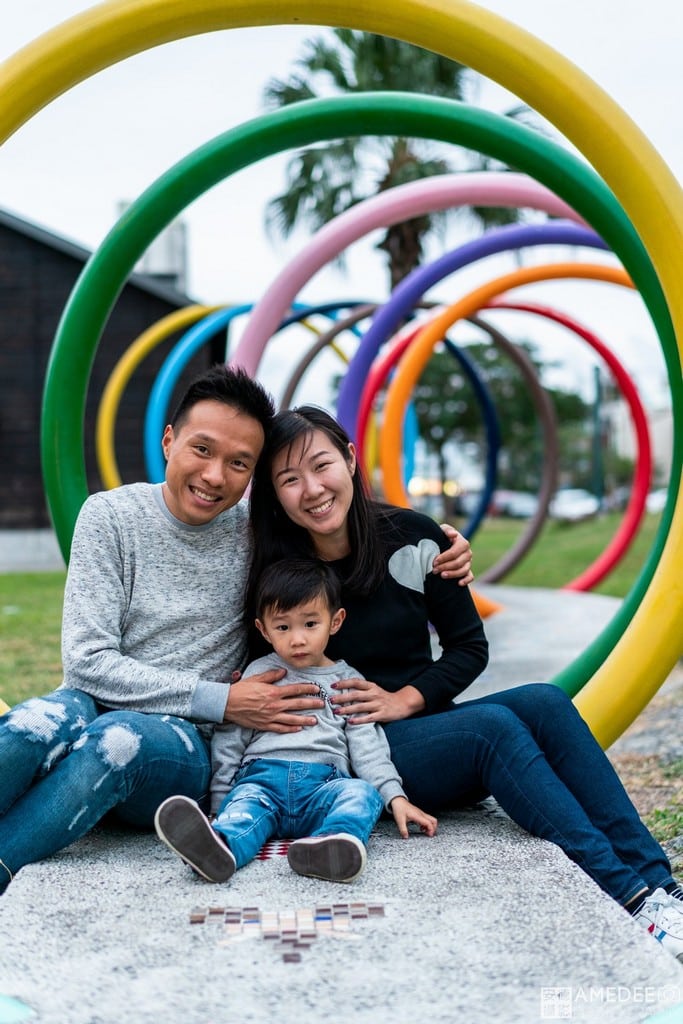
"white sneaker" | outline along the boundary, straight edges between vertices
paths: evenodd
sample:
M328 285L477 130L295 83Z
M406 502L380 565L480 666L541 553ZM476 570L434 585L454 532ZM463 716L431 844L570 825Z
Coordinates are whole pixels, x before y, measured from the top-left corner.
M683 963L683 904L676 900L672 900L663 888L657 888L653 894L645 899L643 905L634 917L658 942L680 962Z
M366 852L364 844L355 836L343 833L310 837L295 840L289 846L287 855L290 867L299 874L331 881L351 882L361 874L366 864Z

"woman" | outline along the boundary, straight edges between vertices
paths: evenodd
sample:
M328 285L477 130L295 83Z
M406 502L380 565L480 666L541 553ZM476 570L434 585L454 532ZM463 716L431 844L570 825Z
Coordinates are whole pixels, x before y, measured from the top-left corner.
M288 554L311 555L332 564L342 580L347 620L328 648L329 657L348 659L366 677L333 699L350 724L382 722L409 800L434 813L469 805L491 794L515 822L534 835L555 842L607 892L655 934L683 963L683 894L673 878L667 856L641 822L615 771L567 696L554 685L531 684L455 705L453 701L486 666L487 643L469 591L430 573L432 560L449 542L427 516L371 501L356 460L354 446L337 422L320 408L305 406L277 414L250 493L255 555L248 596L248 616L253 622L252 589L263 567ZM439 660L432 661L429 624L435 626L443 652Z

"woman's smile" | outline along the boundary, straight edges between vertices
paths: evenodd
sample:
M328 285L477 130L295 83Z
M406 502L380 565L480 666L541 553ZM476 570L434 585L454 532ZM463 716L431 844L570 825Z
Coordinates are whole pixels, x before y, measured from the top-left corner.
M334 503L334 498L329 498L324 502L313 507L308 508L308 513L314 516L321 516L327 513L332 507Z

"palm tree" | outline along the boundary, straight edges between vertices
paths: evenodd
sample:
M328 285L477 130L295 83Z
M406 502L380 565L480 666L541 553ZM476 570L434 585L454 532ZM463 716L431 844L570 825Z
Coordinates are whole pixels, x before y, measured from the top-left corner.
M287 183L284 192L269 202L266 214L267 227L287 237L300 222L314 231L348 208L371 195L404 183L459 169L479 169L493 165L488 158L478 157L458 168L438 153L438 146L425 140L382 137L344 138L303 150L291 157L286 170ZM349 94L381 90L406 91L462 100L476 81L468 68L449 59L400 40L338 27L329 36L309 39L288 80L270 79L263 94L267 107L274 108L332 93ZM429 233L444 233L446 213L435 213L388 227L377 247L386 253L392 289L422 261L424 240ZM520 217L515 209L475 209L471 211L482 226L514 222Z

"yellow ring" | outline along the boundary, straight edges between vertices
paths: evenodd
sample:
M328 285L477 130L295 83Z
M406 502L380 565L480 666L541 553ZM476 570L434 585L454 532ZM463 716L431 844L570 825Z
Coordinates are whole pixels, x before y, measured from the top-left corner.
M95 436L97 459L101 478L106 489L114 488L122 484L116 458L114 442L116 418L122 395L130 379L140 363L156 347L176 331L181 330L221 307L196 305L191 305L167 315L143 332L129 347L116 364L104 388L98 408Z
M115 424L122 395L132 375L146 356L176 331L182 330L214 312L227 307L221 306L207 306L193 304L163 317L134 340L115 366L106 384L98 407L95 435L96 456L101 478L105 489L113 489L122 483L115 452ZM338 345L332 344L334 350L348 365L348 359ZM302 325L316 334L321 332L308 321L302 321Z
M466 0L395 0L391 5L368 5L362 0L144 0L108 0L56 27L15 54L0 69L0 142L56 96L105 67L145 49L191 35L229 28L289 23L349 26L409 41L468 65L511 91L540 112L574 143L613 189L646 246L661 281L681 350L683 343L683 195L674 176L647 138L615 102L577 67L546 44L502 18ZM680 623L683 619L683 589L679 568L683 561L683 496L680 490L659 564L628 629L590 682L582 690L581 701L597 715L590 722L600 739L620 734L615 719L608 722L600 709L600 694L609 695L610 676L631 682L649 674L655 690L681 654ZM648 662L651 651L658 651L656 673Z

